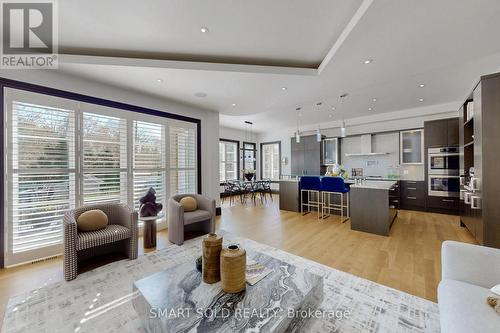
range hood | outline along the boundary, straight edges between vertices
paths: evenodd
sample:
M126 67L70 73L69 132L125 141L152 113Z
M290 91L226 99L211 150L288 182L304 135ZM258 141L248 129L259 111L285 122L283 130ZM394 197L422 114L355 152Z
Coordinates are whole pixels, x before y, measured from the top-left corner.
M359 153L355 153L345 154L345 156L364 156L385 155L390 153L388 152L373 152L372 147L372 134L364 134L366 135L361 135L361 152Z

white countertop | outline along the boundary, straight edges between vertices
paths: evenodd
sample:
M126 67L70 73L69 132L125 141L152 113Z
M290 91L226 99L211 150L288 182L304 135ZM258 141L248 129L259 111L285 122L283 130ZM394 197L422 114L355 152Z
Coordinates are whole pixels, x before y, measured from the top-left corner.
M380 181L376 180L378 181L366 181L361 184L356 185L354 184L350 185L350 189L356 188L360 188L360 189L364 188L373 189L377 189L388 190L398 182L394 180L392 181Z

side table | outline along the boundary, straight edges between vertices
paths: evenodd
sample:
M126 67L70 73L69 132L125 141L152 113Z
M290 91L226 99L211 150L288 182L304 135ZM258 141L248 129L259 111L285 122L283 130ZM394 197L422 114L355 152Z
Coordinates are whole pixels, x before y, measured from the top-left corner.
M157 228L156 221L164 216L164 213L161 213L156 216L140 217L138 219L144 222L143 235L143 244L144 248L152 248L156 247L157 232Z

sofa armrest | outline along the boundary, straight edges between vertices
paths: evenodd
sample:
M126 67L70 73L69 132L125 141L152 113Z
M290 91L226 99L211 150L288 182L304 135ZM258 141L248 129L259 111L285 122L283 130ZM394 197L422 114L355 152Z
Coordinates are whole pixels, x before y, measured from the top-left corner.
M492 248L476 245L452 241L445 241L442 245L442 279L449 279L456 280L488 288L500 283L500 250Z

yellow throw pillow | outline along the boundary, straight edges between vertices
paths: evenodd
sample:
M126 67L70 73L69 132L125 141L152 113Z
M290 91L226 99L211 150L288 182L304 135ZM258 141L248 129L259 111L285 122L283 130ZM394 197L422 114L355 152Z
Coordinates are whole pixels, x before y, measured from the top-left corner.
M184 197L180 200L180 204L183 206L185 212L189 212L197 210L197 202L195 198L188 196Z
M105 228L108 224L108 217L102 210L96 209L94 210L90 210L83 213L78 217L77 222L78 229L81 231L94 231L99 230Z

